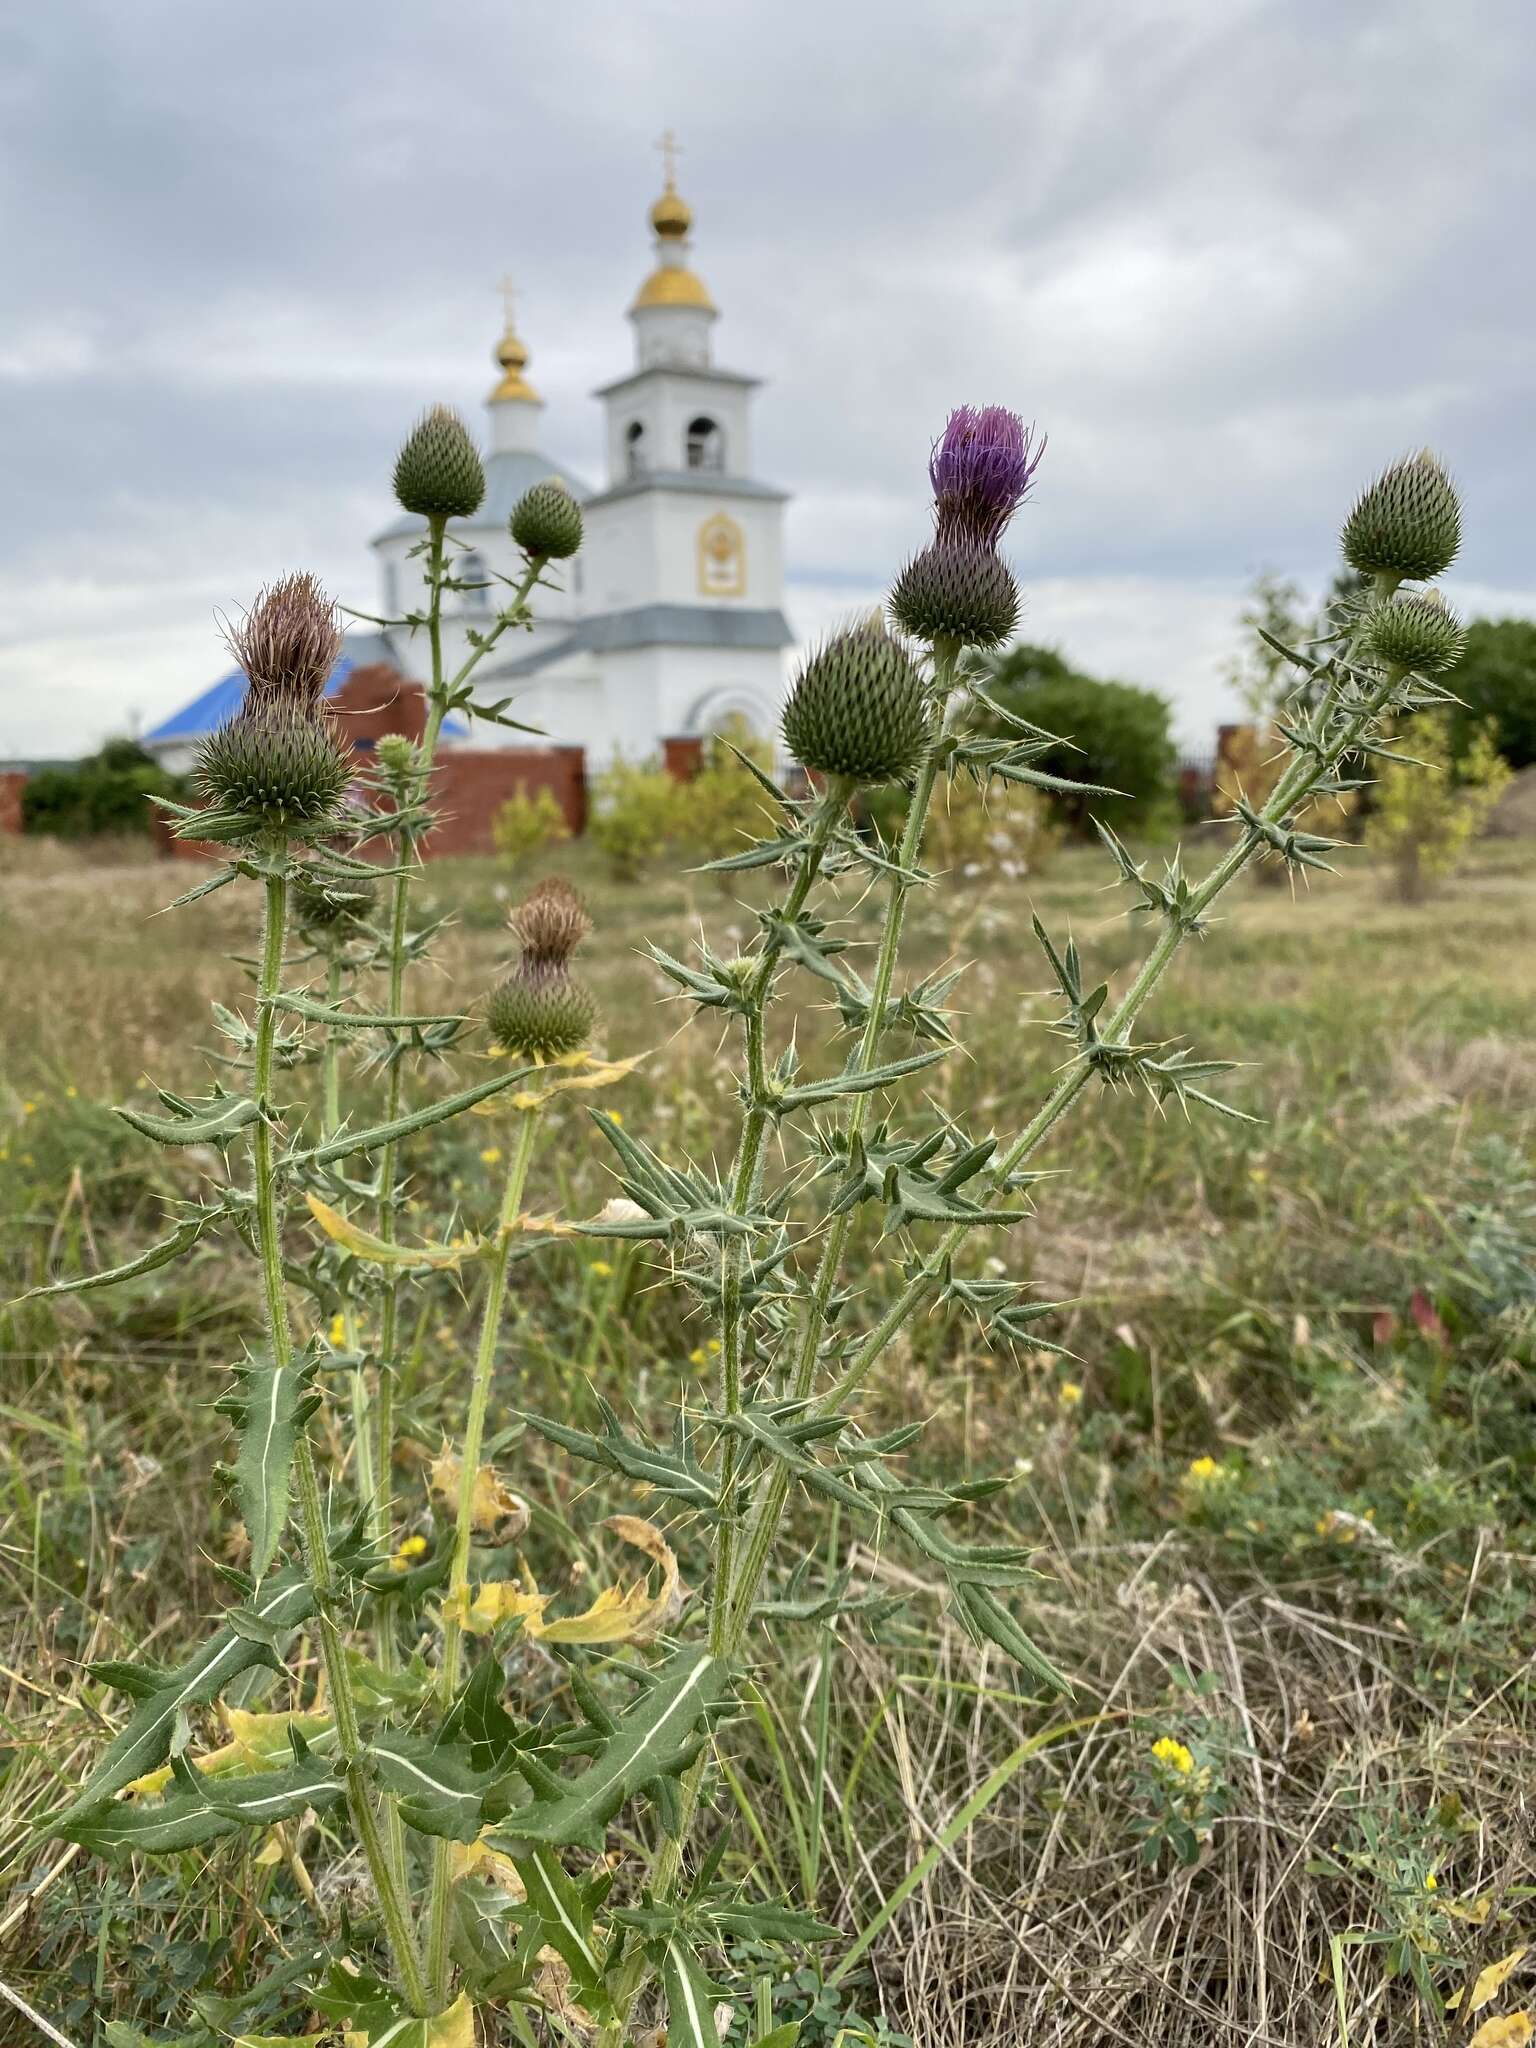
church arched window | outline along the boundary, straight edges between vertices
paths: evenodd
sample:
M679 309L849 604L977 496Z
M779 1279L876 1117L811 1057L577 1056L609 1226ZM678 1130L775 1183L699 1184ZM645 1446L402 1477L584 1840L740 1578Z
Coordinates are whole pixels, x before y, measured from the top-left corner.
M646 469L645 442L645 430L642 422L634 421L626 428L624 436L627 474L632 477L639 475Z
M689 422L685 443L685 463L688 470L718 472L724 469L724 438L718 423L707 416L700 415Z
M463 607L468 610L480 611L488 608L490 599L489 574L485 558L476 551L468 551L460 557L454 570L454 580L465 587L461 592Z

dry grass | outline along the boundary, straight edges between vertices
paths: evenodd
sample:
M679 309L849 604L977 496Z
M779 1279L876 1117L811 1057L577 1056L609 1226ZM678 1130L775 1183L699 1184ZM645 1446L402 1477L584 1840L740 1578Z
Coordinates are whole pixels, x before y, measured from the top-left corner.
M1490 1135L1528 1153L1536 1050L1536 894L1529 846L1497 842L1425 912L1403 912L1362 864L1318 883L1307 903L1252 889L1168 984L1149 1027L1255 1063L1227 1091L1266 1119L1258 1128L1161 1118L1143 1102L1117 1098L1054 1139L1036 1215L995 1251L1070 1306L1052 1329L1075 1358L996 1358L963 1326L923 1323L892 1351L870 1397L876 1419L931 1418L928 1455L1019 1475L990 1517L1039 1545L1044 1580L1025 1620L1078 1682L1070 1709L1045 1709L949 1625L904 1556L854 1558L868 1583L910 1596L876 1641L844 1624L829 1728L818 1908L853 1931L875 1922L918 1861L943 1844L850 1977L850 2001L932 2048L1020 2043L1338 2043L1386 2045L1439 2037L1443 2020L1361 1935L1423 1922L1398 1866L1433 1867L1439 1900L1488 1917L1431 1921L1440 1993L1530 1932L1533 1488L1530 1312L1481 1301L1466 1278L1475 1160ZM211 1566L239 1537L204 1481L224 1438L209 1408L252 1307L249 1272L219 1256L174 1279L10 1324L0 1577L10 1830L83 1766L123 1703L81 1677L88 1656L177 1655L219 1597ZM206 1001L231 992L226 954L250 950L252 908L232 891L158 922L170 870L69 867L7 880L0 1033L12 1059L0 1097L10 1269L110 1256L151 1229L171 1167L78 1122L80 1102L198 1078ZM932 1098L978 1127L1016 1128L1059 1060L1026 907L1122 977L1137 949L1094 857L1071 851L1035 886L943 889L914 918L912 970L966 958L967 1057L939 1070ZM135 2012L130 1925L226 1944L218 1984L303 1932L271 1876L222 1851L158 1920L139 1871L118 1879L118 1916L103 1935L101 1867L78 1858L0 1941L12 1979L59 2014L79 1993L106 2015ZM625 1118L703 1159L729 1150L735 1098L711 1028L656 1008L637 945L748 935L749 915L704 880L612 889L588 871L599 927L589 961L617 1053L650 1050ZM528 1379L581 1409L587 1380L659 1414L689 1377L690 1332L668 1287L637 1270L614 1306L580 1252L562 1252L529 1277L518 1329ZM775 1743L751 1720L735 1734L742 1792L787 1878L800 1852L789 1817L817 1791L814 1678L825 1640L808 1628L758 1674ZM1204 1734L1221 1750L1228 1797L1191 1865L1140 1860L1150 1742ZM431 871L431 894L459 916L440 949L443 994L459 1002L489 982L506 950L495 867L466 861ZM441 1282L422 1292L411 1396L428 1431L464 1367L467 1313ZM479 1127L422 1160L422 1201L483 1202ZM601 1197L605 1169L573 1129L538 1198L577 1208ZM524 1478L581 1530L602 1505L530 1458ZM1033 1747L967 1827L947 1833L977 1786L1025 1744ZM874 1301L890 1286L893 1247L865 1241L859 1269ZM1208 1456L1235 1477L1217 1502L1191 1489L1189 1464ZM851 935L868 938L874 906L848 901ZM830 1028L822 1015L801 1024L807 1052ZM1415 1289L1441 1325L1415 1328ZM58 1852L15 1874L34 1883Z

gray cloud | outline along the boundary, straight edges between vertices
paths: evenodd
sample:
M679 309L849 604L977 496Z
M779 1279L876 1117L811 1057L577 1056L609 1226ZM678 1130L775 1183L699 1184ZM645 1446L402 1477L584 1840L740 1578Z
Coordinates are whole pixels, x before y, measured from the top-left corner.
M1242 582L1264 564L1321 583L1348 496L1382 460L1429 440L1446 452L1468 492L1467 600L1536 611L1527 466L1533 420L1530 107L1536 32L1521 0L1444 10L1420 0L1148 0L1109 9L825 0L699 8L655 0L558 10L487 3L393 11L351 0L206 10L186 0L57 0L0 34L0 198L10 262L0 306L0 752L66 751L170 707L220 668L212 614L299 561L316 567L354 604L373 601L366 537L386 511L388 461L403 426L428 397L476 407L489 381L498 274L515 271L552 449L595 476L599 420L588 391L629 358L622 309L645 268L656 129L680 129L700 267L722 308L721 358L763 373L758 467L790 487L791 610L807 633L837 608L871 599L924 527L923 457L947 407L965 398L1014 403L1052 435L1037 499L1015 531L1036 633L1171 695L1192 738L1209 727Z

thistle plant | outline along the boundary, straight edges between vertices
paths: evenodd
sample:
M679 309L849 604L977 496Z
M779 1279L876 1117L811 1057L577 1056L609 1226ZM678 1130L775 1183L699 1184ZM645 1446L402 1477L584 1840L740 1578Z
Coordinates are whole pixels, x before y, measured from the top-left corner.
M745 1937L760 1955L836 1940L803 1900L762 1898L724 1831L704 1846L698 1825L752 1665L789 1616L854 1620L885 1607L831 1565L842 1531L914 1553L966 1632L1011 1660L1041 1702L1071 1687L1026 1631L1030 1549L968 1535L964 1519L1005 1480L913 1475L917 1426L870 1433L862 1396L885 1351L920 1314L968 1314L995 1345L1050 1349L1052 1305L973 1248L1004 1243L1039 1180L1039 1150L1080 1105L1127 1087L1196 1114L1244 1115L1212 1090L1231 1060L1136 1035L1141 1014L1187 940L1208 933L1219 897L1253 861L1321 868L1331 843L1297 822L1358 760L1394 760L1393 721L1439 703L1456 628L1434 599L1399 586L1442 574L1460 537L1455 493L1431 457L1394 465L1350 513L1343 548L1370 591L1311 646L1279 649L1300 680L1280 729L1289 758L1262 806L1239 799L1236 840L1199 879L1175 856L1156 876L1101 826L1113 867L1154 936L1118 997L1087 975L1075 943L1034 928L1058 995L1063 1059L1021 1128L1006 1135L905 1105L908 1086L959 1051L950 972L903 980L901 953L931 805L950 782L1091 795L1039 766L1058 739L1002 711L965 657L1007 637L1021 600L1000 546L1033 485L1044 443L995 406L955 413L932 455L934 538L896 577L888 617L840 632L806 659L785 705L784 734L812 781L794 797L755 767L772 827L713 869L774 878L745 951L649 955L672 992L728 1029L741 1101L732 1157L716 1167L666 1155L608 1113L593 1111L619 1190L594 1218L557 1220L528 1206L547 1120L631 1070L589 1049L601 1022L572 965L590 920L568 883L542 883L512 914L517 962L488 992L439 1015L406 1007L406 979L432 937L413 909L437 737L450 709L511 721L472 697L471 671L502 633L526 622L534 584L579 543L579 512L553 487L538 485L511 519L528 567L457 673L442 662L442 597L453 586L448 522L479 505L479 457L451 414L431 413L401 449L396 492L424 520L422 612L430 669L424 737L383 743L364 810L343 807L352 770L323 710L336 633L329 605L305 577L266 592L236 638L251 693L198 765L205 805L175 811L177 830L228 847L229 860L188 896L242 881L260 888L263 920L253 1019L218 1011L238 1086L124 1115L159 1143L216 1147L229 1169L162 1242L122 1267L46 1291L81 1291L154 1269L224 1229L256 1255L264 1322L224 1404L239 1438L232 1476L251 1550L216 1632L176 1669L114 1663L93 1673L135 1702L119 1733L45 1831L105 1853L165 1853L324 1812L367 1863L370 1911L319 1929L303 2007L378 2048L461 2048L481 2011L514 2011L518 2039L565 2038L573 2008L604 2048L622 2048L665 2015L668 2042L718 2048L717 1996L755 2010L754 2041L791 2048L757 1987L721 1981L722 1958ZM575 1233L656 1247L663 1272L710 1328L719 1381L663 1432L579 1391L554 1415L527 1406L505 1324L521 1270ZM519 1545L531 1508L482 1457L497 1395L530 1438L626 1495L608 1531L646 1556L658 1582L602 1591L584 1613L553 1618ZM433 1465L434 1535L394 1545L393 1395L403 1277L452 1272L476 1303L480 1327L458 1434ZM405 1156L418 1137L471 1110L509 1119L489 1228L409 1242L402 1233ZM238 1679L245 1702L289 1689L233 1763L180 1738ZM334 1370L353 1376L351 1464L322 1481L312 1428ZM900 1247L899 1286L868 1313L850 1272L853 1231L867 1221ZM802 1065L790 996L831 996L843 1056L824 1073ZM880 930L867 980L838 925L845 881L876 895ZM899 844L866 839L852 821L858 792L890 782L907 792ZM481 1078L407 1103L406 1074L474 1051ZM536 1696L509 1683L504 1654L524 1639L554 1658L558 1683ZM310 1695L291 1655L300 1628L318 1640L325 1685ZM305 1128L298 1070L321 1067L320 1127ZM802 1540L801 1517L831 1520L828 1540ZM700 1596L683 1603L679 1551Z

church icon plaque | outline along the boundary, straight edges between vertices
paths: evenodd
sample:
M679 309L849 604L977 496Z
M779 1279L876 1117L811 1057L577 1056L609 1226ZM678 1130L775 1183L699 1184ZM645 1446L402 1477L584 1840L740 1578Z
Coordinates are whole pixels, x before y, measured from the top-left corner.
M746 590L746 563L744 534L738 523L725 513L717 513L704 521L698 532L698 586L701 596L718 598L743 596Z

